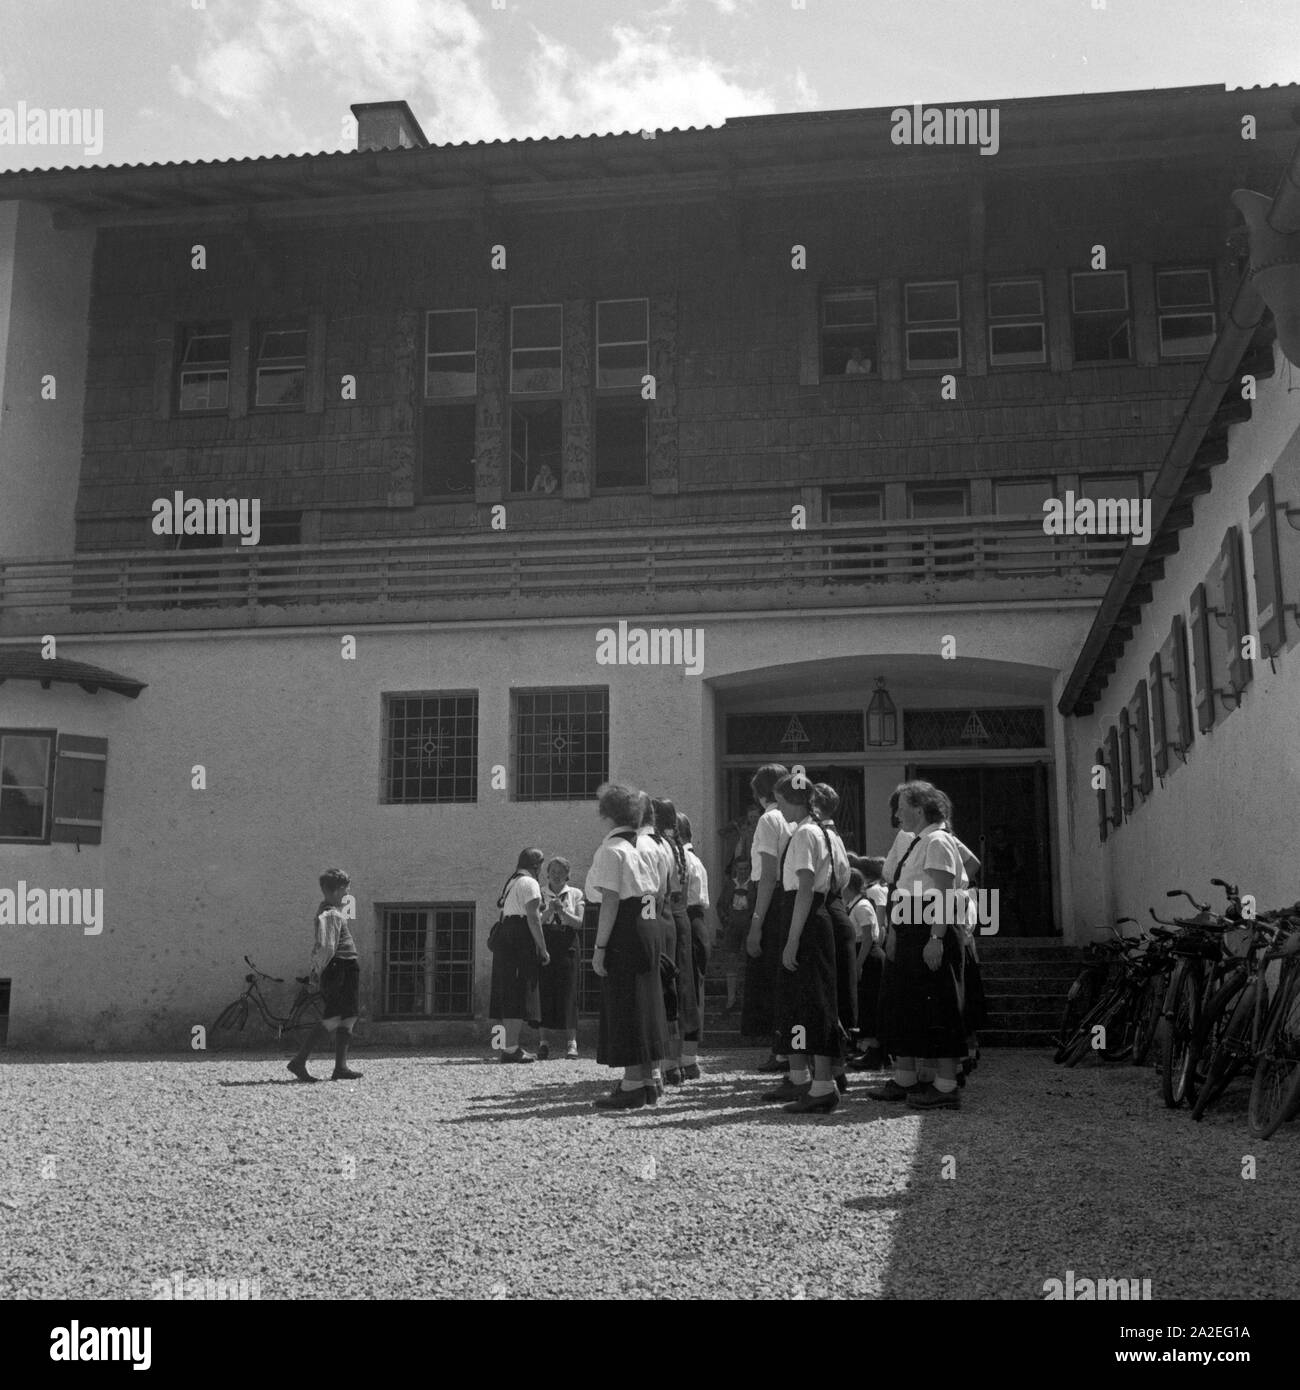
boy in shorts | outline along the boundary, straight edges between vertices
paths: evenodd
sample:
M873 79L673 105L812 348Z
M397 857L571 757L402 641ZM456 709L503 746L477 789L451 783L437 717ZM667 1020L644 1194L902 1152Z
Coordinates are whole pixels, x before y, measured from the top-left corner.
M350 1069L347 1064L348 1050L359 1011L359 965L357 949L342 905L351 880L345 871L329 868L319 879L324 898L317 909L314 920L314 943L310 971L311 984L321 990L323 1019L286 1067L299 1081L312 1082L319 1080L307 1071L306 1063L313 1048L324 1044L332 1032L335 1036L336 1060L331 1080L360 1079L363 1074Z

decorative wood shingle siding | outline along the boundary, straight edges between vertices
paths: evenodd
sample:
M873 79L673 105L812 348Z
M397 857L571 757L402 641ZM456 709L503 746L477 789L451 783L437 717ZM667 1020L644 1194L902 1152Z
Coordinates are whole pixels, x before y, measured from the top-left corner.
M509 457L509 306L563 303L566 356L585 348L574 312L603 298L648 297L656 400L650 404L649 481L644 493L584 496L595 483L588 411L565 404L563 488L553 497L512 501L519 520L533 528L784 513L810 489L873 480L886 485L886 518L906 516L906 482L1051 475L1062 492L1085 474L1156 469L1199 371L1199 363L1072 366L1068 271L1085 267L1093 244L1106 244L1109 264L1148 277L1157 264L1208 264L1223 276L1221 209L1232 171L1196 182L1148 171L1001 176L980 169L987 186L874 185L860 192L532 215L488 209L477 222L367 223L361 199L354 224L264 222L248 232L198 225L101 230L94 277L77 543L92 549L163 545L148 526L153 499L172 494L260 497L263 509L318 511L321 538L398 536L486 525L484 506L501 499ZM479 393L475 500L420 501L418 432L424 371L424 309L478 308ZM232 370L230 409L213 415L178 415L174 387L183 324L230 321L233 353L256 350L255 325L273 317L308 320L306 408L273 412L248 409L247 387ZM939 373L907 373L900 322L905 282L927 278L960 282L964 349L955 402L939 399ZM817 378L819 290L860 283L878 286L881 373L864 380ZM982 319L988 277L1043 274L1049 360L1041 369L989 368ZM565 363L570 393L595 380L595 342L586 341L587 360ZM506 247L507 270L490 269L491 246ZM791 269L792 246L806 247L807 270ZM207 269L191 269L191 247L206 247ZM356 377L356 400L341 399L343 376ZM973 493L972 510L989 507L987 484Z

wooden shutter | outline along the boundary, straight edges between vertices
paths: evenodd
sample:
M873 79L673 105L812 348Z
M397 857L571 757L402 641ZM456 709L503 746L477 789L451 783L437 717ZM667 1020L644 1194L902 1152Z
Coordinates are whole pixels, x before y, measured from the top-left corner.
M305 413L322 413L324 409L326 358L326 317L323 312L311 311L307 317L307 348L305 369L304 402Z
M1158 652L1151 660L1150 667L1151 700L1149 708L1152 721L1152 739L1156 775L1163 777L1168 770L1168 748L1164 680L1161 656Z
M1268 655L1280 652L1285 644L1285 616L1273 475L1268 473L1252 491L1249 498L1249 523L1257 614L1261 650Z
M820 325L821 307L819 290L816 283L800 285L798 296L799 385L804 386L817 386L820 382ZM876 317L879 323L879 306Z
M51 842L74 842L85 845L102 843L103 805L106 775L107 739L61 734L58 738L52 807Z
M1132 725L1128 707L1124 706L1120 712L1119 733L1119 742L1123 807L1126 814L1132 814L1134 803L1132 748Z
M1173 678L1178 727L1178 741L1183 750L1184 759L1193 742L1194 734L1192 711L1190 668L1186 627L1180 614L1173 619L1171 630L1174 668Z
M1220 582L1226 618L1229 645L1227 667L1232 690L1239 695L1253 678L1253 660L1242 655L1242 644L1250 629L1244 569L1244 547L1240 528L1234 525L1227 528L1222 545L1219 564Z
M1205 584L1195 586L1191 600L1191 620L1194 663L1194 695L1198 729L1205 733L1213 726L1215 719L1215 691L1211 660L1208 604Z
M176 389L176 373L178 361L178 328L172 321L160 320L155 324L154 341L154 417L159 420L169 420L172 415L172 404Z
M1119 827L1123 822L1123 809L1121 799L1121 778L1117 729L1113 725L1106 734L1106 753L1107 777L1110 799L1110 819L1112 826Z
M1144 797L1151 793L1153 786L1151 749L1151 726L1149 693L1146 681L1140 677L1135 690L1134 700L1136 704L1135 725L1135 736L1137 740L1138 762L1138 789Z
M1108 837L1109 829L1109 810L1107 800L1107 787L1103 786L1097 790L1098 825L1100 841L1104 843ZM1105 766L1105 754L1103 748L1097 747L1095 751L1095 765Z

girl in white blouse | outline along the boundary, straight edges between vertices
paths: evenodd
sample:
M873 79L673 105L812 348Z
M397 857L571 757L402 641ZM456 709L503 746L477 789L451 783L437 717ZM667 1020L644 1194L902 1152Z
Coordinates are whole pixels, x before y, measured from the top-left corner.
M789 1068L777 1034L776 1001L780 979L783 930L779 923L783 910L784 889L781 884L779 862L790 836L790 829L774 800L774 788L788 773L783 765L769 764L759 768L749 784L755 801L764 809L756 824L751 845L751 882L754 887L754 905L746 946L749 962L746 970L740 1032L747 1037L772 1036L771 1055L756 1069L761 1073L782 1073Z

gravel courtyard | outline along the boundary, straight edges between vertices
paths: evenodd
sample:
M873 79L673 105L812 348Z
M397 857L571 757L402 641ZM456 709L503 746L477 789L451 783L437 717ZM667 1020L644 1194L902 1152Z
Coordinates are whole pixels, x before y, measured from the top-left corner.
M1042 1298L1046 1278L1150 1278L1153 1297L1293 1299L1300 1295L1300 1244L1295 1219L1300 1124L1288 1124L1267 1144L1250 1141L1241 1086L1201 1125L1162 1108L1151 1071L1093 1064L1062 1072L1037 1052L987 1052L958 1113L922 1115L862 1098L863 1077L832 1117L792 1118L756 1099L764 1080L748 1071L758 1052L706 1055L704 1077L652 1109L612 1115L589 1108L610 1077L590 1060L509 1067L469 1053L435 1055L360 1049L353 1054L364 1081L303 1086L284 1075L282 1054L83 1057L11 1054L0 1068L0 1293L5 1298L148 1298L158 1278L258 1279L262 1298L435 1297ZM1257 1176L1242 1179L1246 1154L1256 1156Z

